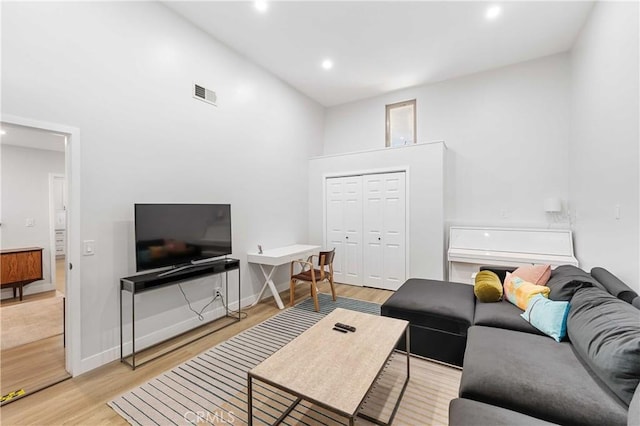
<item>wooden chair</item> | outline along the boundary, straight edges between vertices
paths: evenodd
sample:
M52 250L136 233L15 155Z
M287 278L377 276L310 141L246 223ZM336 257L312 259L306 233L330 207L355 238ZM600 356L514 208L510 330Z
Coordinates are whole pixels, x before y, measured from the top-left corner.
M295 287L298 281L305 281L310 283L311 287L311 294L314 301L315 311L319 312L318 294L317 283L328 279L330 284L333 302L336 300L336 296L333 278L333 262L335 253L335 249L328 251L322 251L317 255L309 256L308 261L298 260L291 261L290 304L293 307L295 298ZM294 264L300 264L302 269L299 273L294 274ZM315 269L312 260L318 257L318 269ZM328 271L324 268L328 267Z

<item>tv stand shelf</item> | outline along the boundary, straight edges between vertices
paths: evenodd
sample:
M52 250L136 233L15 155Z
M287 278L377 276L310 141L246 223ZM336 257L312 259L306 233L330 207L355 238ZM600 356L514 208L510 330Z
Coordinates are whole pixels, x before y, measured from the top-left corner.
M236 259L226 258L219 260L195 265L164 275L165 271L144 274L121 278L120 283L120 360L135 370L135 368L168 353L185 346L201 338L211 334L237 322L241 320L240 309L231 315L229 309L228 272L238 270L238 304L240 308L240 261ZM180 284L193 279L221 274L225 274L225 292L223 300L225 311L225 315L203 323L197 327L202 327L223 318L231 318L235 321L230 322L182 344L145 361L136 363L137 352L135 338L135 295L165 287ZM131 309L132 351L125 356L124 352L123 329L124 326L122 301L123 297L123 292L131 293ZM166 340L144 348L146 350L166 342ZM177 337L192 330L188 330L171 338Z

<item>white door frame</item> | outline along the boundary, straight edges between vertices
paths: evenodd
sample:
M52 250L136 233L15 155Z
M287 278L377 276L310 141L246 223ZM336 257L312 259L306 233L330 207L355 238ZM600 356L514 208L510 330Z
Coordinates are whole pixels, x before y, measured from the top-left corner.
M57 269L56 260L56 230L55 203L53 197L54 191L54 182L56 178L64 178L66 175L58 173L49 173L49 234L50 242L49 246L50 251L51 279L52 283L56 289L56 273ZM66 157L66 151L65 153L65 159Z
M322 176L322 192L323 236L323 246L327 246L327 208L326 204L327 190L327 179L332 178L365 175L401 172L405 172L405 215L406 219L405 236L405 241L406 249L405 254L406 258L405 263L405 278L410 278L410 249L411 245L410 238L410 196L411 192L410 187L410 166L398 166L381 168L357 170L353 171L324 173Z
M67 265L72 264L74 268L65 272L66 280L65 295L66 299L65 322L66 329L65 366L66 370L73 376L81 373L81 331L80 327L81 309L81 300L80 283L81 273L80 250L81 246L80 227L80 170L81 153L80 148L80 130L74 127L6 114L1 114L0 122L17 125L66 135L65 152L65 175L67 192L68 196L66 254Z

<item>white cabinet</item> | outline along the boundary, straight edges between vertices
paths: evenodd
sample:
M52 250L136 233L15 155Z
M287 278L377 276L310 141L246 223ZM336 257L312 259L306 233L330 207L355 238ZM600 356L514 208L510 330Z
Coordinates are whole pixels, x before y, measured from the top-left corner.
M395 290L404 283L406 276L406 193L404 172L397 172L330 178L326 178L326 246L337 250L334 262L334 277L337 282Z

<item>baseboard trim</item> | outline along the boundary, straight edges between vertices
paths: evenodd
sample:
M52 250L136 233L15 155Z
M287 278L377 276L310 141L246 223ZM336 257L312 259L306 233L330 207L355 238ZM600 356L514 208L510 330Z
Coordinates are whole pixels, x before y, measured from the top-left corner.
M23 287L23 296L35 294L53 290L57 289L56 288L54 283L44 282L39 282L35 283L29 284ZM10 299L13 298L13 288L6 288L1 290L0 300Z
M224 308L218 307L213 310L204 313L202 322L194 317L180 322L169 327L154 331L145 335L136 338L136 346L138 350L173 337L197 327L204 322L208 322L216 318L222 318L224 314ZM117 345L113 347L94 355L81 359L80 370L74 375L79 375L109 363L120 359L120 346ZM255 300L257 293L243 298L240 303L241 309L249 307ZM276 284L276 287L279 292L283 291L289 287L289 282ZM130 353L132 345L131 340L124 342L124 353ZM233 302L229 304L229 309L234 311L238 310L238 302ZM263 300L272 297L268 295L260 299ZM119 334L114 334L119 342ZM115 332L120 333L118 328Z

